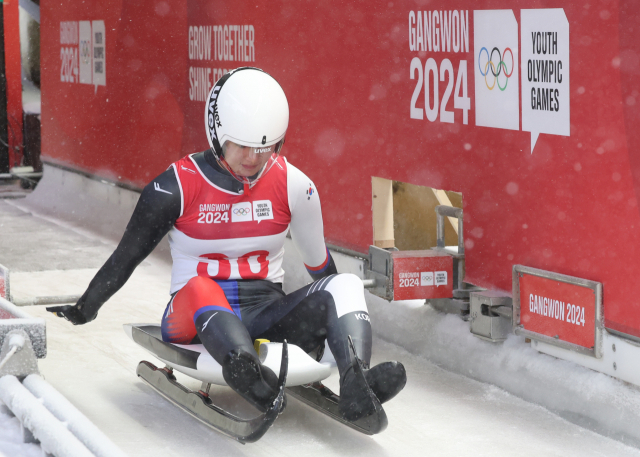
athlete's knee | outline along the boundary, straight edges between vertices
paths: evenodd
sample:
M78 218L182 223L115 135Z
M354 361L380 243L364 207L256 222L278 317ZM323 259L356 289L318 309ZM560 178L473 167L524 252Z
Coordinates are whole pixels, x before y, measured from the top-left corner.
M364 288L362 280L354 274L350 273L343 273L335 276L334 281L338 281L341 285L341 286L364 292Z
M214 297L221 298L225 297L224 292L220 286L212 279L200 276L195 276L189 280L185 286L180 290L179 294L188 296L192 299L195 299L207 297L212 298Z
M364 292L364 287L362 281L358 276L348 273L343 274L339 274L333 277L324 290L330 292L334 300L338 317L351 312L368 312L367 306L365 301Z
M190 279L183 288L184 289L200 290L203 289L216 289L214 290L220 289L220 286L213 280L209 278L201 276L195 276Z

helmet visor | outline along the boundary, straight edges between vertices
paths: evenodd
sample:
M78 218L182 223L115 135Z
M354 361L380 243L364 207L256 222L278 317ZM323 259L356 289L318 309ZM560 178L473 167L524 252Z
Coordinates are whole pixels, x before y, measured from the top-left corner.
M227 140L223 145L223 160L226 166L233 176L244 182L248 181L252 183L267 173L277 159L282 146L283 141L277 143L269 146L255 147L244 146Z

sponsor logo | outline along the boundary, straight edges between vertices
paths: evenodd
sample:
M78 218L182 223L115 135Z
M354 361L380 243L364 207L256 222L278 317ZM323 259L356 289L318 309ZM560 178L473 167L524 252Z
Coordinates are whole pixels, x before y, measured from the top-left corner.
M195 174L197 173L195 171L190 169L183 166L181 166L181 170L182 169L190 173Z
M255 149L254 153L262 153L271 152L271 148L269 147L267 148L261 148Z
M448 279L448 275L447 271L436 271L434 272L422 272L400 273L399 277L400 281L400 287L405 287L418 286L422 287L447 285Z
M503 91L507 88L508 80L512 76L514 68L514 60L513 53L509 47L506 47L502 53L497 47L493 48L490 55L486 47L482 47L479 54L478 62L480 73L484 77L486 86L489 90L493 90L497 83L499 89ZM510 56L510 62L507 56L508 52ZM489 84L489 80L492 80L492 85ZM501 83L502 79L504 82L504 87ZM495 55L497 52L497 58ZM508 66L506 62L509 62Z
M202 328L202 330L203 332L206 328L209 322L214 316L218 314L218 312L215 312L205 323Z
M476 125L480 126L515 130L519 130L520 126L519 60L518 56L519 50L518 23L512 10L502 9L500 10L480 10L474 12L474 23L473 27L475 52L474 59L474 75L476 118Z
M434 273L432 272L421 272L420 275L420 285L423 286L433 286L434 284Z
M364 313L357 313L359 314L355 314L355 316L357 320L362 320L366 321L370 323L370 319L368 314Z
M253 220L252 215L253 214L251 202L243 202L241 203L237 203L232 205L231 210L231 222L240 222L251 221Z
M448 280L447 275L448 277L448 273L445 271L436 271L435 274L435 282L436 286L445 285L447 285Z
M274 218L272 204L270 200L262 200L253 202L253 216L254 220L259 221L272 219Z
M222 212L227 211L229 210L231 205L229 204L200 204L200 211L203 212L207 211Z
M217 96L221 86L216 86L213 91L209 100L208 117L208 124L210 137L217 139L216 131L215 127L221 127L220 119L217 108Z
M156 182L154 182L154 189L157 191L164 193L171 194L172 196L172 192L170 192L159 187L161 186Z

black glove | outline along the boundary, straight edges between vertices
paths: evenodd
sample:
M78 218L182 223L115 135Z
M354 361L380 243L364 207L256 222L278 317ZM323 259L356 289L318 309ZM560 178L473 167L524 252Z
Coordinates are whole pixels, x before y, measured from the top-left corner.
M77 304L75 305L67 305L63 306L47 307L46 310L54 314L59 317L66 319L75 325L82 325L94 319L87 319L84 314L82 310L82 306Z

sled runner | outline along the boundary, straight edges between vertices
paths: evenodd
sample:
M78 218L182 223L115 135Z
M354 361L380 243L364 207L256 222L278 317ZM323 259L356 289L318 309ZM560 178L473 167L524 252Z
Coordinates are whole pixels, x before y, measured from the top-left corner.
M280 392L273 404L266 412L254 418L246 419L239 418L214 404L208 396L209 384L225 385L221 367L200 344L187 345L173 344L162 341L160 326L156 324L124 324L125 331L132 340L166 364L166 368L159 368L147 361L140 361L136 372L138 376L167 399L203 423L242 443L254 442L262 437L274 422L283 407L285 390L295 398L359 432L370 435L382 432L387 426L386 414L365 380L362 364L349 337L350 349L353 355L354 370L362 389L366 390L376 403L375 413L353 422L345 420L338 409L339 397L320 382L330 375L335 362L327 351L321 361L317 362L296 345L284 343L262 343L259 347L259 355L262 363L279 374L278 385ZM173 373L174 369L203 383L202 391L193 391L178 383Z

